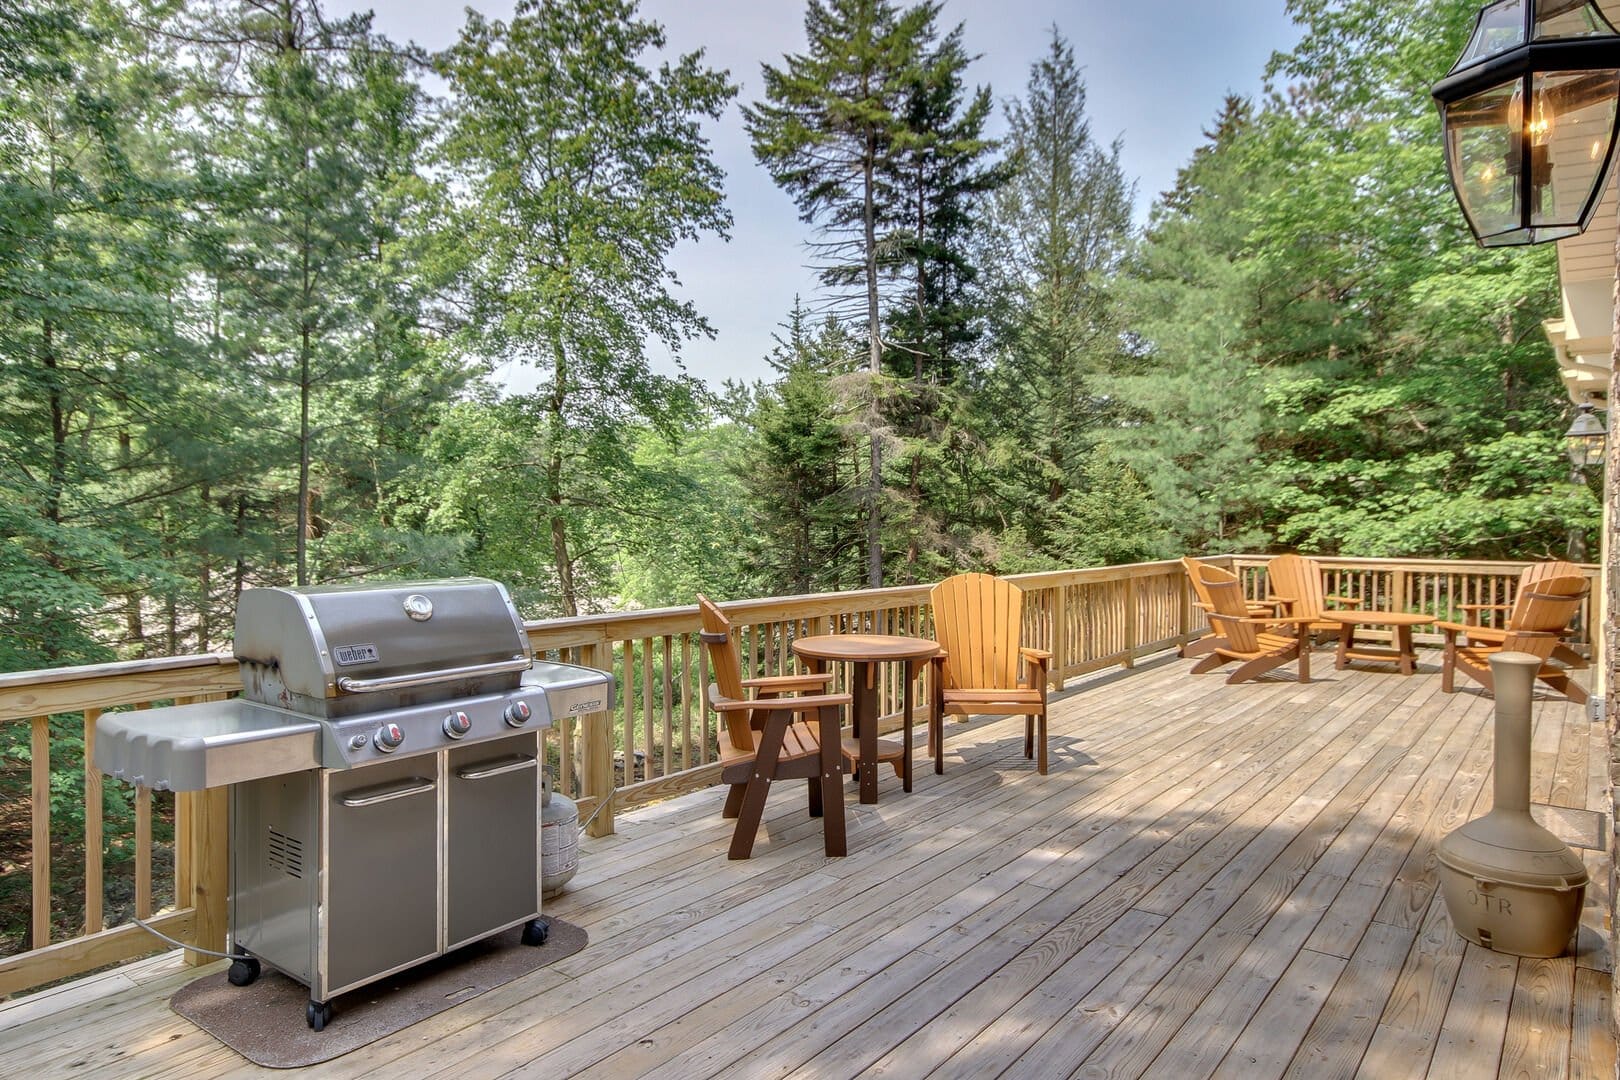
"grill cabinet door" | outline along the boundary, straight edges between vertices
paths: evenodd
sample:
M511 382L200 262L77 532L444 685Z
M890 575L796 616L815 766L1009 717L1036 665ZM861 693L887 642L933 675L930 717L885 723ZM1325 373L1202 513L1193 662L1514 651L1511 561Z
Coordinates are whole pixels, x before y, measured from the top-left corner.
M323 1000L345 988L438 953L438 755L428 754L329 774L329 832L324 987L313 995Z
M539 914L539 775L537 734L529 733L453 750L448 757L448 947L453 948Z

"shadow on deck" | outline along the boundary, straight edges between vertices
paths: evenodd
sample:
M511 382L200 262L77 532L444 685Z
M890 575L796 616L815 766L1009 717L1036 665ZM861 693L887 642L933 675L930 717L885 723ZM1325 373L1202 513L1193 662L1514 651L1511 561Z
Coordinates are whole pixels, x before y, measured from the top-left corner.
M797 783L772 796L753 860L728 863L719 788L621 815L617 836L585 842L580 875L548 911L587 928L588 949L317 1069L320 1076L883 1076L1352 1076L1613 1076L1605 850L1582 850L1592 877L1577 956L1524 961L1467 944L1453 932L1435 883L1433 844L1490 805L1491 705L1475 688L1442 695L1433 652L1411 678L1372 665L1337 672L1323 650L1308 686L1280 677L1228 688L1219 675L1188 677L1189 662L1167 659L1083 682L1053 700L1050 775L1041 778L1023 758L1021 718L952 726L943 777L918 758L916 790L908 797L886 770L878 806L848 802L849 857L827 860ZM266 1075L167 1010L166 996L198 974L169 954L0 1007L0 1070L9 1075ZM1578 811L1606 811L1606 735L1579 708L1537 691L1532 800ZM1580 813L1546 821L1563 834Z

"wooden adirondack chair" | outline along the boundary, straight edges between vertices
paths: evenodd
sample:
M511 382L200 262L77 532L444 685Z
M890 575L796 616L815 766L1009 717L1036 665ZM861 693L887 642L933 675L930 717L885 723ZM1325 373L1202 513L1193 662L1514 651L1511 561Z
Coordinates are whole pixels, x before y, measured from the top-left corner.
M1283 611L1289 618L1310 620L1301 624L1301 634L1313 643L1316 633L1335 643L1348 631L1343 623L1321 619L1330 602L1345 603L1347 598L1324 596L1323 577L1320 566L1314 559L1292 554L1273 557L1266 568L1270 598L1282 605Z
M1206 562L1183 556L1181 560L1195 594L1194 606L1207 614L1214 609L1207 587L1208 582L1224 582L1239 583L1238 577L1231 572ZM1220 637L1212 630L1204 636L1181 647L1180 654L1184 659L1207 655L1213 651ZM1274 614L1278 605L1274 602L1254 601L1245 601L1247 612L1252 617Z
M1035 758L1038 741L1038 773L1047 774L1047 673L1052 654L1044 650L1020 646L1023 591L1011 583L986 574L968 573L948 578L934 586L930 594L935 637L942 649L933 659L932 699L929 721L929 742L936 773L943 773L943 717L947 715L1025 715L1026 723L1024 750L1026 759ZM1022 679L1019 673L1021 661L1025 669Z
M1226 678L1229 684L1252 679L1291 661L1297 661L1298 681L1309 682L1309 643L1304 627L1311 621L1308 617L1254 617L1249 614L1238 581L1228 582L1206 582L1212 605L1209 616L1217 637L1211 653L1200 659L1191 669L1194 674L1207 673L1235 659L1243 663Z
M701 595L697 598L702 618L701 639L709 655L714 678L708 690L710 703L722 720L717 732L722 782L731 785L722 816L737 819L728 858L749 858L772 781L806 778L810 815L823 817L824 848L828 857L847 854L840 759L840 711L852 701L848 694L824 694L832 675L797 675L742 679L739 653L731 634L731 623L716 605Z
M1538 583L1546 580L1567 577L1584 577L1581 567L1571 562L1560 560L1550 560L1529 565L1521 574L1515 593L1516 598L1522 596ZM1463 613L1463 624L1471 626L1480 626L1487 632L1481 635L1481 642L1486 645L1495 643L1495 639L1489 631L1504 632L1501 628L1484 627L1486 612L1508 613L1508 623L1517 604L1458 604L1456 608ZM1554 648L1551 659L1574 669L1583 669L1589 666L1587 659L1561 640Z
M1580 705L1586 702L1590 694L1570 678L1566 668L1549 662L1560 644L1560 637L1583 604L1590 587L1583 575L1542 579L1519 593L1505 628L1498 630L1465 623L1439 622L1435 624L1446 637L1442 671L1442 691L1454 693L1454 673L1459 670L1495 693L1487 657L1502 651L1524 651L1545 661L1536 678Z

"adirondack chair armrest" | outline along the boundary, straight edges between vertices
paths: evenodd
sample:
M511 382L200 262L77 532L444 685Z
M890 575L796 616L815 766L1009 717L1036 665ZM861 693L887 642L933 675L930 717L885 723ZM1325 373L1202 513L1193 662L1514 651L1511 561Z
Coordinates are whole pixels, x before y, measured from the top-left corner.
M1432 625L1444 635L1448 646L1453 645L1458 635L1476 632L1481 628L1476 625L1472 625L1446 621L1437 621Z
M1489 611L1511 611L1513 606L1509 604L1479 604L1460 604L1454 605L1464 613L1463 617L1466 624L1473 625L1479 623L1482 612Z
M1315 619L1303 616L1265 617L1242 617L1210 613L1208 617L1214 624L1247 624L1261 627L1288 626L1298 627L1312 623Z
M741 680L743 688L759 690L756 700L761 700L778 694L823 689L833 680L833 672L814 674L809 673L792 675L772 676Z
M1052 657L1052 653L1046 650L1029 647L1020 647L1020 654L1023 658L1031 663L1048 664Z
M825 706L843 707L850 704L852 699L848 693L742 700L721 698L711 699L711 707L718 713L745 711L769 711L810 712Z
M1265 603L1286 606L1296 603L1298 598L1273 594L1269 594L1265 599Z

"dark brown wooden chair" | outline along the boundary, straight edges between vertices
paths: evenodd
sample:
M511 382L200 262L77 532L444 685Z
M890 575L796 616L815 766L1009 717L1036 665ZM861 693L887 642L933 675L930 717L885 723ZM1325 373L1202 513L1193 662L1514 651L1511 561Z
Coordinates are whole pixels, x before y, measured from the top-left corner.
M1226 678L1229 684L1255 678L1284 664L1297 661L1298 681L1309 682L1309 637L1302 629L1312 621L1309 616L1291 617L1254 617L1249 614L1238 581L1206 583L1213 608L1208 617L1218 637L1210 653L1199 660L1190 671L1195 674L1206 673L1234 660L1243 662Z
M1020 646L1022 615L1022 591L1011 583L986 574L968 573L945 579L931 589L930 599L935 637L942 649L933 659L932 699L929 721L929 739L936 773L943 773L943 717L947 715L1025 715L1025 759L1038 758L1037 771L1044 776L1048 770L1047 739L1047 669L1052 656L1048 651Z
M1580 705L1589 699L1588 691L1570 678L1566 667L1550 662L1559 646L1561 638L1584 602L1590 588L1584 575L1542 579L1519 593L1505 627L1498 630L1465 623L1436 622L1446 639L1442 670L1442 691L1454 693L1454 673L1461 671L1494 693L1488 660L1489 656L1504 651L1524 651L1544 661L1536 678Z
M824 850L829 857L847 854L840 751L840 712L851 700L848 694L806 693L825 690L832 676L825 674L742 679L739 655L727 617L707 598L698 596L703 628L700 637L710 658L714 681L708 689L710 703L722 720L717 731L722 781L730 786L722 815L737 819L728 858L745 859L750 856L771 784L777 780L807 779L809 814L823 818Z

